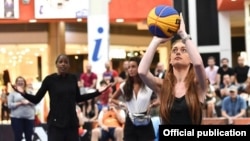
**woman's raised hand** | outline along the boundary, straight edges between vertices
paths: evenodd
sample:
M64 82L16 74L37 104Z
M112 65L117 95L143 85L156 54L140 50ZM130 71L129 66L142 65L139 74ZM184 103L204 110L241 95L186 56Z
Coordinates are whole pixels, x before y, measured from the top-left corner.
M183 38L187 36L185 25L185 21L184 21L182 13L180 13L180 20L181 18L179 30L177 32L181 38Z

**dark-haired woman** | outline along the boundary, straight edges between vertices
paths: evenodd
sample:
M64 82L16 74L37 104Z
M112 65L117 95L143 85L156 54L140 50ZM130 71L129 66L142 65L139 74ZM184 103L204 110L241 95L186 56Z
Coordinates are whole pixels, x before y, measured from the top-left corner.
M140 78L138 74L138 67L140 62L140 58L136 57L134 57L129 59L128 72L128 76L126 80L120 84L120 88L114 93L111 99L111 102L113 102L117 104L117 99L121 96L123 96L125 103L119 102L120 107L121 106L123 105L127 107L128 114L127 115L124 128L124 141L152 141L155 139L155 135L154 130L151 119L149 123L144 125L139 125L135 123L135 115L137 114L146 115L149 111L151 105L152 107L151 102L152 90L144 84L144 83Z
M68 56L64 54L60 54L57 58L55 63L57 68L57 72L49 75L45 77L43 81L41 86L36 94L37 95L31 95L26 93L23 88L19 87L13 88L17 91L21 93L23 97L24 97L30 101L35 104L39 103L46 93L48 92L50 100L50 109L47 122L48 126L48 141L79 141L78 130L79 124L76 112L76 108L75 104L95 97L100 95L103 91L96 90L90 93L81 95L80 92L77 81L77 77L69 72L70 64ZM106 90L105 88L102 90Z

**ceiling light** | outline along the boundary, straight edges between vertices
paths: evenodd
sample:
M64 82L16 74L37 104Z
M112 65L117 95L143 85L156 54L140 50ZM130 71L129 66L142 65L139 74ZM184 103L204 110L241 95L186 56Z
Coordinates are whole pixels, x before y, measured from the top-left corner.
M77 18L77 22L82 22L82 19L81 18Z
M26 53L31 51L30 50L29 48L28 48L27 48L24 50Z
M78 50L75 52L78 54L82 53Z
M30 61L26 61L26 64L33 64L33 61L29 60Z
M6 53L6 49L4 48L0 48L0 52L2 53Z
M120 18L116 19L116 21L117 23L121 23L125 21L123 20L125 19Z
M13 52L11 51L7 53L9 54L7 55L12 56L13 54Z
M39 53L34 53L34 56L39 56Z
M17 58L17 56L12 56L13 60L16 60Z
M44 48L40 48L40 51L43 52L44 50Z
M38 21L35 19L30 19L29 22L32 23L36 23Z

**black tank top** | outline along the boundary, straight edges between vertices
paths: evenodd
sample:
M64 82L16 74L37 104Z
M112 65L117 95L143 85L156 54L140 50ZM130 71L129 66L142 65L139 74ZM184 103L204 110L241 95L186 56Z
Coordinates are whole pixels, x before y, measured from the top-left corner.
M191 117L189 113L188 107L185 99L185 95L179 98L175 98L172 108L170 112L171 116L170 117L170 124L176 125L180 124L178 125L189 125L193 124L192 121ZM202 115L201 116L202 118ZM201 120L200 121L201 123Z

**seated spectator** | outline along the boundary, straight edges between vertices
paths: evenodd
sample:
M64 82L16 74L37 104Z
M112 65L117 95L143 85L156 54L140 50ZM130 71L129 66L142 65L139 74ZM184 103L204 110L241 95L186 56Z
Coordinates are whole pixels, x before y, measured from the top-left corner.
M96 98L98 98L97 102L98 100L98 111L99 113L102 109L102 108L108 105L109 98L111 97L112 93L112 89L111 87L106 91L104 91L101 95ZM100 81L100 87L105 87L109 84L104 80Z
M90 99L84 102L82 109L84 122L83 127L83 128L89 130L87 131L91 131L93 127L96 124L98 115L98 106L95 100L95 98L91 98L93 99ZM91 136L91 132L88 132L87 135L84 136L84 140L90 140Z
M119 73L120 81L119 80L120 83L124 81L124 79L125 81L128 75L128 67L129 63L128 60L124 60L123 64L123 68L121 72Z
M85 122L92 122L96 120L98 116L98 106L95 101L95 98L91 98L93 99L90 99L84 102L82 109L83 113L83 117Z
M0 96L1 106L0 105L1 109L1 113L0 116L1 114L1 119L2 121L5 120L9 121L10 119L10 109L8 107L7 98L9 94L7 90L7 87L6 87L2 89L2 92Z
M229 96L226 96L222 101L222 116L228 119L229 124L233 124L233 119L243 117L246 115L246 108L247 108L245 99L244 99L239 95L238 94L238 87L234 85L230 86L228 90L229 90Z
M208 87L209 85L206 95L205 105L206 113L206 117L213 117L216 113L215 109L216 95L214 86L210 84L210 81L208 81Z
M84 88L89 88L94 89L96 88L97 78L97 74L92 71L92 65L90 64L88 64L84 67L86 67L85 73L84 71L80 76L80 82Z
M229 74L224 74L222 78L223 78L222 82L224 82L220 85L219 89L218 89L214 92L216 92L216 101L215 106L217 117L221 117L222 116L221 111L221 105L222 101L225 97L229 95L228 91L229 93L228 88L233 84L232 82Z
M242 90L243 92L242 91L241 95L247 102L247 117L250 117L250 113L248 112L250 108L250 79L248 78L247 80L245 89ZM241 90L240 88L239 91L241 91Z
M234 70L235 81L234 82L238 87L240 89L244 89L246 87L247 81L248 80L250 76L250 72L248 71L250 70L248 65L245 65L245 58L242 56L238 56L237 61L237 65L233 68Z
M247 79L246 86L244 89L244 93L245 92L248 94L250 94L250 79Z
M83 114L80 107L77 105L76 106L76 111L79 122L79 126L78 131L80 138L84 136L86 133L87 131L88 130L83 128L84 121Z
M126 115L124 111L113 104L109 103L109 106L107 107L103 107L103 108L100 112L98 118L98 122L99 126L96 128L92 129L92 132L91 141L106 141L109 139L111 139L117 141L123 141L123 126L125 122L125 119Z
M112 86L112 91L115 92L119 85L119 75L117 71L113 69L112 68L110 63L112 62L106 62L105 64L105 68L106 68L105 72L103 72L102 76L103 78L101 79L105 80L109 85L111 82Z
M154 130L156 137L154 140L154 141L158 141L159 139L159 125L161 124L159 114L160 107L159 104L160 106L160 101L156 94L154 92L151 97L151 104L149 106L150 109L149 109L151 117L152 125L153 123Z
M250 94L249 96L250 93L246 91L248 90L245 88L245 89L241 87L239 87L238 92L239 95L244 99L245 99L247 104L246 117L249 117L250 113L249 112L249 108L250 108L249 106L250 102L249 104L250 98ZM246 86L246 87L250 87L248 86L247 85L250 85L248 84L247 84ZM250 83L248 82L246 82L248 83ZM250 79L248 80L249 81Z
M227 74L226 73L223 77L223 83L220 88L220 96L222 99L227 96L228 96L229 92L228 94L228 88L233 84L231 80L229 75Z
M80 107L76 104L76 111L79 122L79 126L83 126L84 122L83 114Z

